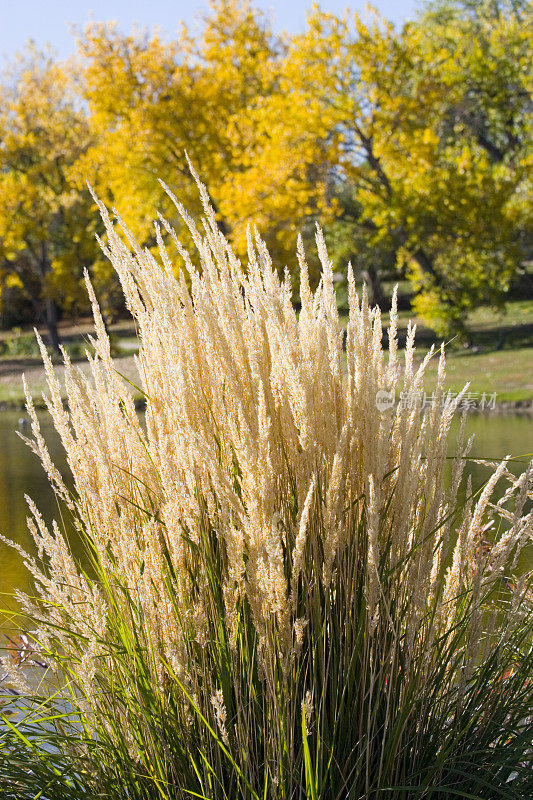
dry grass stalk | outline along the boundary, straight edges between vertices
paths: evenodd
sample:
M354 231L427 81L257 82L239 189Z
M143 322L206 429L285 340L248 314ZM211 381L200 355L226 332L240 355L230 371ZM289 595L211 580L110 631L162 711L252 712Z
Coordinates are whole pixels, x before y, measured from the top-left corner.
M466 596L475 608L467 644L466 669L471 672L486 647L486 631L502 624L501 610L476 605L531 537L533 516L527 505L532 489L533 467L516 480L503 460L478 498L470 499L458 513L457 499L469 446L460 439L450 489L445 489L448 437L455 406L445 399L443 351L432 410L421 414L423 378L431 354L415 369L413 328L408 334L403 366L398 358L396 302L391 312L388 356L383 352L381 312L370 308L365 292L359 301L350 269L346 369L330 260L320 231L316 234L323 279L312 293L302 243L298 241L302 310L296 315L288 277L281 281L257 232L249 232L247 266L240 264L219 229L204 187L199 183L205 214L200 231L177 201L176 206L197 247L197 265L173 237L182 255L183 267L177 274L157 228L161 263L138 245L122 223L120 235L101 204L108 239L103 248L119 274L127 303L139 329L138 371L146 401L146 430L140 422L128 387L114 368L109 341L89 280L96 326L91 380L66 360L67 409L44 346L49 388L47 404L66 452L74 483L79 526L90 534L98 563L110 579L106 588L82 574L57 526L49 532L33 505L31 531L47 567L27 558L43 602L24 601L42 626L41 639L49 643L54 622L57 645L70 652L73 632L86 643L76 668L76 679L88 697L98 695L103 664L109 662L110 597L127 622L135 605L138 631L150 649L152 680L162 688L177 678L228 743L233 736L236 753L251 747L245 728L252 724L236 683L232 716L215 675L206 689L209 661L190 657L195 645L209 649L215 618L222 619L233 653L239 651L244 609L248 608L255 637L263 690L279 713L280 680L289 698L297 664L307 663L319 632L342 597L347 618L330 622L350 646L350 604L357 595L364 610L362 660L377 681L383 668L377 653L394 669L400 652L424 674L432 672L435 644L463 613ZM35 447L59 496L73 503L50 459L28 394ZM408 393L416 401L382 411L375 406L377 392ZM489 518L506 522L487 555L478 547ZM313 726L312 697L320 704L319 692L304 690L306 721ZM508 480L509 488L499 503L490 502L497 482ZM523 611L523 601L503 621L510 633ZM278 781L282 756L269 774ZM295 753L294 730L284 746ZM127 587L129 599L113 589L114 585ZM298 697L288 713L299 718ZM183 708L184 725L192 723L189 709ZM363 732L371 720L358 719ZM275 765L276 744L269 751Z

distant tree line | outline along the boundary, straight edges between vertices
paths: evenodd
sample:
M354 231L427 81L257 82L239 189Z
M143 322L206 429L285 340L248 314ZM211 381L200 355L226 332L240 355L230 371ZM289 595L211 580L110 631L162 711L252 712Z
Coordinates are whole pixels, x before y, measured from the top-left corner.
M147 32L125 35L113 24L95 23L78 33L76 57L64 63L30 45L3 75L0 87L0 322L3 329L27 322L47 323L51 344L58 347L57 319L88 310L82 274L88 268L106 315L120 312L120 296L115 279L94 236L102 232L96 207L86 187L87 180L106 204L117 208L136 237L148 248L155 247L157 234L152 221L159 211L172 226L178 215L157 179L162 177L180 201L194 212L200 203L184 157L185 150L209 189L221 226L240 255L245 253L248 222L255 221L281 269L294 267L297 231L311 243L316 221L324 227L336 271L343 271L349 259L360 280L367 281L375 301L385 303L383 282L404 277L412 286L413 306L439 333L463 331L470 311L483 303L502 309L511 289L524 280L525 266L533 257L532 192L532 8L528 0L437 0L398 30L376 12L340 18L312 7L304 34L276 36L262 13L248 2L212 0L201 33L193 37L186 28L172 41ZM162 223L161 234L179 265L175 248Z

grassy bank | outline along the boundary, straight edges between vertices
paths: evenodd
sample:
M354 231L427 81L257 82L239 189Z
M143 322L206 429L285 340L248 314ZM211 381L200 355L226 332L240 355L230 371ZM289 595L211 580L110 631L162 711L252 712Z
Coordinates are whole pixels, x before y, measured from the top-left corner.
M488 308L480 308L472 315L471 324L473 347L459 348L450 343L448 350L447 376L449 389L453 392L459 392L468 381L473 398L477 402L482 395L495 396L497 404L513 403L520 404L529 403L533 405L533 301L519 301L508 305L506 314L498 316ZM435 341L432 332L421 327L419 341ZM436 377L437 365L436 360L427 373L430 381Z
M23 409L25 404L22 380L24 374L37 406L42 404L41 396L46 387L46 377L33 332L18 330L0 333L0 407L18 408ZM130 380L135 382L138 376L133 357L138 348L134 327L131 321L120 321L110 326L110 339L118 370ZM88 337L93 331L93 320L84 318L75 323L65 322L60 325L60 336L73 362L77 363L80 369L87 375L89 369L85 354L85 349L91 350ZM59 377L62 378L64 371L59 361L57 368ZM40 334L45 338L46 334L44 330Z
M28 358L24 359L12 359L0 361L0 407L23 409L25 404L22 380L23 373L25 377L37 407L42 405L41 395L46 389L46 378L44 370L37 359ZM116 358L116 368L128 379L136 382L138 376L132 355L125 355ZM85 375L89 373L89 367L86 360L80 360L77 365ZM64 374L64 369L61 364L56 366L57 374L61 381Z
M471 324L474 346L460 349L452 341L447 347L447 361L448 388L456 394L470 381L471 400L479 402L483 394L494 399L497 406L515 404L519 407L533 407L533 301L521 301L509 304L506 315L497 316L491 309L481 308L472 315ZM15 357L0 357L0 406L24 408L24 398L21 378L23 371L37 403L46 386L45 374L38 354L28 355L21 354ZM130 380L137 383L137 375L132 355L136 348L135 329L131 323L121 322L111 326L112 343L116 359L116 368ZM81 357L92 323L88 320L82 320L77 325L63 325L62 335L75 360ZM421 320L414 320L417 324L417 352L421 358L430 345L439 344L433 332L424 326ZM408 321L412 316L408 311L399 314L399 341L404 342ZM436 376L437 361L435 357L435 363L429 366L426 384L428 391ZM17 351L16 337L29 337L27 332L11 336L13 351ZM83 357L79 364L82 370L88 369ZM346 325L348 320L341 317L341 324ZM387 324L387 314L383 322Z
M497 352L465 353L452 353L448 359L447 365L448 386L451 392L458 393L469 381L473 400L479 400L483 394L495 398L496 404L507 403L533 403L533 347L507 350ZM437 367L437 359L429 368L427 385L428 389L436 377Z
M490 308L480 308L471 315L469 322L473 345L463 348L453 341L447 342L447 386L452 393L458 393L469 382L472 401L479 403L483 395L494 397L497 407L515 404L519 407L533 407L533 300L509 302L505 314L497 314ZM420 361L431 344L438 346L440 342L432 330L426 327L421 319L415 319L409 311L399 313L399 340L403 345L410 318L417 326L417 351ZM435 380L438 364L438 354L428 368L425 388L429 391ZM388 315L384 315L384 326L388 320Z

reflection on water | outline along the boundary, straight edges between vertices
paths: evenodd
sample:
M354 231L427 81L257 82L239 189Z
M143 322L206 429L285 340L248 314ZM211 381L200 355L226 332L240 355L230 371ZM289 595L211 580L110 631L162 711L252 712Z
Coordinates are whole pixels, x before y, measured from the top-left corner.
M533 456L533 417L526 415L499 415L477 414L467 420L465 439L475 433L475 437L470 456L498 462L509 454L513 459L508 468L517 475L524 470ZM474 487L485 481L490 473L486 466L471 464L470 470ZM454 453L457 434L459 430L459 420L455 419L453 423L449 439L450 452Z
M498 461L509 455L513 458L508 465L509 470L517 475L524 471L533 456L533 417L513 415L474 415L467 421L466 436L475 435L470 457ZM491 474L492 468L470 462L465 468L465 475L472 474L472 487L474 491L480 488ZM519 558L518 567L520 571L533 569L533 543L529 543L524 548ZM455 451L456 436L459 430L459 419L453 424L449 440L451 453ZM493 497L499 499L509 484L501 480L495 489ZM465 480L463 482L461 497L466 494ZM487 539L492 535L487 534Z
M1 411L0 416L0 533L7 538L32 551L32 540L27 530L26 521L28 508L24 495L29 495L42 513L47 522L59 517L59 509L39 461L19 435L32 436L26 415L20 411ZM31 592L31 586L27 571L23 565L21 555L0 541L0 593L11 592L16 588ZM66 465L64 456L57 436L47 414L43 414L41 419L43 433L49 446L52 457L64 474ZM5 595L0 595L0 605L3 606Z
M24 418L21 411L2 411L0 415L0 533L31 550L32 542L26 528L27 507L23 494L30 495L48 522L54 517L58 518L58 507L38 460L16 433L21 429L20 420ZM489 459L498 459L510 454L527 462L533 451L533 418L528 416L478 415L471 418L467 425L467 434L476 433L472 455ZM31 592L31 584L19 554L0 541L0 593L11 593L15 588ZM49 445L52 457L61 471L65 474L65 460L57 437L46 414L42 414L42 431ZM487 476L487 469L472 464L473 484L477 487ZM524 463L515 463L512 467L516 474L524 468ZM453 445L458 424L454 424L450 441ZM0 595L0 607L5 605L5 595ZM22 432L29 435L30 431L22 426ZM533 560L529 554L528 564Z

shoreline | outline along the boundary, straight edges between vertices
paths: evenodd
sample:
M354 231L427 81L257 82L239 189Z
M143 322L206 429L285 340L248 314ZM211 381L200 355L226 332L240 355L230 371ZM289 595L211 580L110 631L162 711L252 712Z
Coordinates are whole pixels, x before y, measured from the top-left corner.
M493 407L481 409L480 407L474 406L468 410L468 415L477 416L485 415L490 417L497 416L513 415L526 416L533 415L533 398L524 400L510 401L496 401ZM15 400L11 401L0 401L0 413L8 411L15 411L26 412L26 407L23 401ZM39 411L46 411L46 406L40 397L33 397L35 409ZM144 410L146 403L143 398L134 398L135 406L138 410Z
M479 364L481 380L471 387L466 399L469 404L469 415L533 416L533 384L529 379L528 362L521 365L517 364L515 354L511 354L512 361L497 373L493 364ZM41 410L46 408L42 398L42 393L47 391L45 370L40 359L38 357L0 360L0 411L25 411L25 400L22 389L22 375L25 374L35 407ZM115 357L114 362L118 373L130 383L136 407L141 410L146 403L137 387L139 377L134 355L125 353ZM476 371L477 364L469 364L469 374L457 374L457 363L452 358L448 363L448 380L451 385L447 388L455 398ZM91 370L89 362L84 358L73 360L79 370L89 376ZM64 366L61 362L54 364L55 373L62 384L64 375ZM512 380L513 376L519 373L521 368L526 370L520 381ZM487 375L493 379L492 385L487 385ZM478 402L480 398L490 399L482 405ZM430 374L429 379L433 385L436 376ZM533 348L530 348L531 358L533 362ZM430 395L430 385L427 389Z

